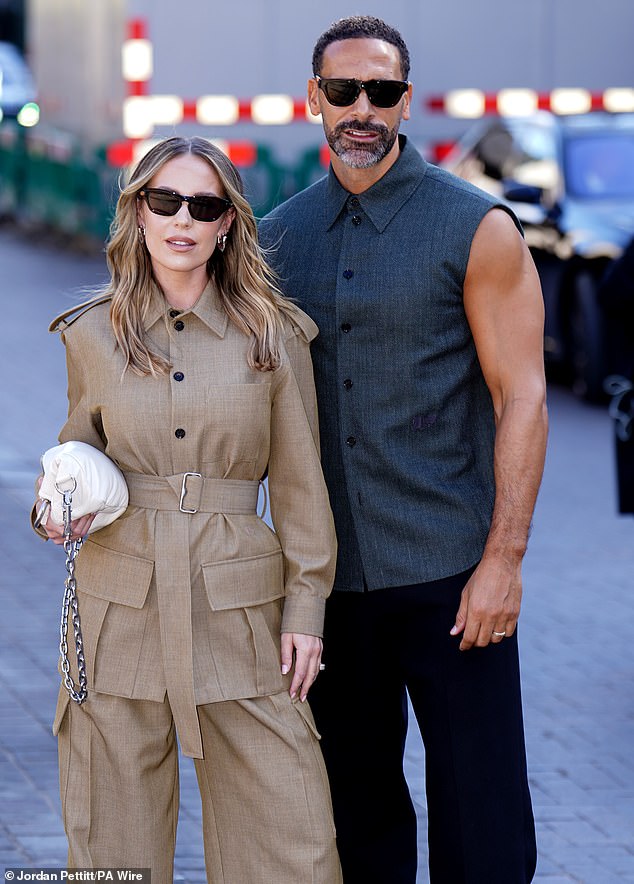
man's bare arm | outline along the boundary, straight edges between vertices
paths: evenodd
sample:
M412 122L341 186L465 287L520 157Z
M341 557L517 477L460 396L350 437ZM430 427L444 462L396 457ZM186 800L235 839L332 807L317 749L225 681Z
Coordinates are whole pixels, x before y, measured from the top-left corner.
M460 648L483 647L513 633L519 616L522 592L521 567L544 463L547 433L546 392L543 362L543 301L538 275L527 247L509 215L502 210L492 210L483 219L474 238L464 286L464 303L483 373L492 398L496 422L494 464L496 491L492 523L481 561L465 588L452 634L463 633Z

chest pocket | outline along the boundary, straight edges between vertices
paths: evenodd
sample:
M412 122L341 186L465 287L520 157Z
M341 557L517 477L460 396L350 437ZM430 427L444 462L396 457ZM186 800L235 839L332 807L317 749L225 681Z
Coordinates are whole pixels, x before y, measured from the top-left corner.
M264 454L267 460L270 440L270 383L262 383L227 385L212 385L207 388L206 421L209 431L206 435L204 457L205 462L225 462L229 468L243 462L254 463Z

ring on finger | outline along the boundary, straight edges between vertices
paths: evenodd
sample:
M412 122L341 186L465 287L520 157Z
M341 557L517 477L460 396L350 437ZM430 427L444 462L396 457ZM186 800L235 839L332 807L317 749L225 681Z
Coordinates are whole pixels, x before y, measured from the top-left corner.
M506 636L506 631L499 632L497 631L493 631L492 634L493 635L501 638Z

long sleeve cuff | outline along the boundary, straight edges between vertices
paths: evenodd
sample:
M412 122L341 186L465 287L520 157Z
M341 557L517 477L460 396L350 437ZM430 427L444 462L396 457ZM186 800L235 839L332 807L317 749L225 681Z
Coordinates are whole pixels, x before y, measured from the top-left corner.
M286 597L284 607L281 631L287 633L297 633L322 637L325 612L325 599L318 596L293 595Z

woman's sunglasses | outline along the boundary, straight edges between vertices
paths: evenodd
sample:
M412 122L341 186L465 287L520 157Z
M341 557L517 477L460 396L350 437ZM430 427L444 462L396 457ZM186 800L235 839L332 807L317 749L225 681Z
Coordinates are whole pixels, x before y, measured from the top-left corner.
M331 105L339 107L350 106L356 101L360 94L362 89L366 92L369 102L376 107L383 108L390 108L395 106L406 91L409 85L407 81L374 79L365 81L354 79L332 78L323 78L317 75L315 79Z
M233 205L229 200L215 196L196 195L192 196L185 196L176 192L155 188L145 188L140 190L138 196L145 199L148 207L152 213L163 216L173 216L179 211L183 202L187 203L190 215L195 221L210 222L218 220L225 211Z

